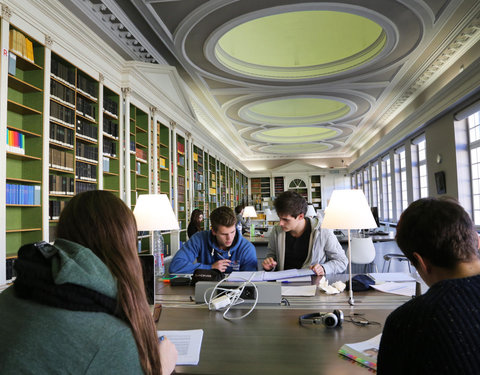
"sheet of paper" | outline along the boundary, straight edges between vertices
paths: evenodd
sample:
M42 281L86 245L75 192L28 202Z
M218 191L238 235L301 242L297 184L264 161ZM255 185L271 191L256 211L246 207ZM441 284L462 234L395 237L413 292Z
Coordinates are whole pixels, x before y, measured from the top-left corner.
M161 331L157 331L158 337L162 336L166 336L171 342L175 344L178 353L178 357L176 365L197 365L199 361L201 347L203 335L203 329L199 329L197 330L187 330L175 331L171 330Z
M376 283L387 282L402 282L415 281L415 280L411 275L407 273L398 272L396 273L369 273L368 275L373 278L376 282Z
M247 271L240 271L236 272L233 272L227 277L227 281L247 281L249 280L253 282L259 282L264 280L264 271L251 272Z
M356 343L352 343L346 344L348 346L358 352L363 353L369 357L376 359L377 357L379 347L381 338L381 334L378 334L378 335L368 340Z
M387 282L387 283L372 285L370 286L375 289L383 292L388 293L405 296L414 296L415 292L416 282L399 282L401 283L393 282Z
M305 286L282 286L281 288L281 292L282 296L315 296L316 294L316 285L309 285Z
M298 277L289 278L278 280L277 281L277 282L288 283L307 282L311 283L311 276L300 276Z
M266 281L270 281L286 279L290 278L299 277L310 275L313 275L314 273L312 270L308 269L289 269L289 270L270 272L265 272L264 276L264 280Z

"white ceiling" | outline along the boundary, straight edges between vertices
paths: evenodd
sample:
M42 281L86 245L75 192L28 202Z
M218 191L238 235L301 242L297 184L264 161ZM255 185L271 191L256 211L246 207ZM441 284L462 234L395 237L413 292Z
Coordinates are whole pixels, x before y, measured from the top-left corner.
M115 49L128 60L136 60L175 66L188 87L198 120L250 171L273 168L299 158L319 167L343 167L354 161L402 122L398 120L411 101L422 100L422 94L436 83L446 84L444 72L456 64L461 64L458 74L479 57L467 58L480 39L480 2L476 0L397 0L380 0L320 1L306 2L286 0L63 0L62 2L91 28L110 42ZM448 81L455 80L455 75L449 74Z

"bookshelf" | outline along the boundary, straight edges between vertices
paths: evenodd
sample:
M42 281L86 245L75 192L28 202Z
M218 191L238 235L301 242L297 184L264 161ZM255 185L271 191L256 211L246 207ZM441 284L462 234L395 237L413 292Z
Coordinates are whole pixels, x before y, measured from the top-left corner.
M204 158L204 152L201 148L194 144L193 149L193 209L201 209L205 214L205 197Z
M277 176L275 177L274 178L274 196L278 196L279 195L285 191L284 184L284 177L282 176Z
M315 208L316 209L321 209L321 176L319 175L315 175L311 176L311 202Z
M237 202L235 198L235 172L232 168L228 168L228 197L229 205L233 210L236 205L236 201Z
M143 111L132 104L130 104L130 128L129 130L130 138L129 142L130 146L129 156L130 154L130 186L131 206L132 210L135 206L138 195L149 193L149 156L148 149L149 145L148 138L149 121L148 114Z
M43 161L43 111L44 89L44 67L45 53L44 46L14 27L10 27L9 35L10 49L8 60L8 85L6 127L7 132L6 157L6 201L5 231L6 279L10 280L13 276L13 263L19 248L22 244L41 240L43 236L42 204L41 199Z
M171 199L170 177L171 173L170 150L170 129L165 125L157 121L157 147L158 169L158 193L165 194ZM162 233L164 241L164 255L167 256L171 255L171 233Z
M212 155L208 155L208 179L209 183L208 190L208 212L206 216L209 219L210 214L217 206L217 161ZM209 221L208 219L207 227L209 227Z
M177 168L177 208L178 206L177 217L179 222L180 232L180 241L185 242L187 239L187 235L186 230L187 226L186 209L186 194L187 190L186 179L186 167L185 138L177 134L176 137L176 148L177 152L176 156Z
M56 237L55 230L61 211L70 198L75 194L85 191L98 189L98 164L99 160L98 145L99 130L98 125L98 82L73 65L56 54L52 53L51 60L50 85L50 113L49 124L50 128L49 147L49 240L53 241Z
M224 163L218 162L219 169L218 178L218 198L219 206L226 206L227 204L226 189L227 180L226 175L226 167Z
M102 131L103 143L102 157L103 169L103 189L111 192L120 198L120 176L119 153L120 148L119 141L119 105L119 95L113 91L104 86L103 89L103 127Z

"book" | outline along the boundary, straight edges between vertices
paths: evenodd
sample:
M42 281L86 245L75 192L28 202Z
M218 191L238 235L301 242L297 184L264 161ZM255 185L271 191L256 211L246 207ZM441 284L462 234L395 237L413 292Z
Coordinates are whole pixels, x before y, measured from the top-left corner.
M175 331L165 330L157 331L158 337L165 336L175 345L178 352L178 357L176 365L198 365L203 335L203 329L198 329L196 330L187 330Z
M338 353L347 357L363 365L371 368L376 370L377 366L377 357L381 338L381 334L380 334L368 340L356 343L345 344L339 349Z

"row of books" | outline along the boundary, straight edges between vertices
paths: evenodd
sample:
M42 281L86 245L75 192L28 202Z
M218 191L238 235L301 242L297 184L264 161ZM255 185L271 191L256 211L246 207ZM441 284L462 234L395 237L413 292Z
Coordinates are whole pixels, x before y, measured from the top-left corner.
M61 212L65 206L67 202L68 201L61 200L57 200L59 201L49 201L49 219L52 220L58 220L60 216Z
M116 142L108 140L109 139L104 139L103 144L103 153L104 155L108 155L112 157L116 157Z
M184 165L185 167L185 157L182 155L181 154L177 154L177 161L178 165L183 167Z
M107 97L104 97L104 101L103 105L105 110L114 115L118 115L118 103L113 100Z
M50 82L50 94L56 99L61 102L72 107L75 107L75 91L72 89L62 84L57 81L52 79Z
M96 119L96 108L95 104L84 98L80 96L77 96L77 104L76 108L77 112L78 112L84 116L90 118L94 120Z
M181 186L185 186L185 177L179 175L178 178L178 185Z
M103 171L106 172L110 172L110 159L107 157L103 157Z
M76 148L76 156L81 158L84 159L94 162L98 161L98 149L96 146L87 144L80 142L77 141Z
M103 131L113 137L118 138L118 124L116 123L112 120L111 119L104 116L103 125Z
M97 185L95 184L77 181L76 184L76 193L82 193L82 192L95 190L97 189Z
M203 190L203 185L200 183L194 183L194 189L198 191L199 189L200 191Z
M56 121L64 124L71 127L75 127L75 113L73 109L63 106L57 102L51 101L50 104L50 116Z
M6 183L6 204L25 205L41 205L41 185L28 185L10 184Z
M76 127L77 133L94 141L98 141L98 129L96 125L87 121L87 120L81 118L77 118L77 123Z
M184 148L184 144L179 141L177 141L177 152L182 153L186 152L185 151Z
M143 161L147 161L148 160L148 156L146 151L142 149L137 148L135 152L137 158L143 160Z
M34 62L33 42L22 33L12 28L9 32L9 50L13 51L24 58Z
M166 163L166 159L161 157L159 159L159 167L162 168L166 169L167 168Z
M74 167L74 156L71 152L67 152L59 150L54 148L50 148L49 153L49 163L50 167L69 171L73 171Z
M74 133L73 129L66 128L60 125L54 123L50 123L50 139L61 145L73 148L74 144Z
M136 162L136 174L139 175L141 174L141 169L142 163L138 162Z
M202 192L197 192L196 194L196 198L194 199L201 201L203 201L205 198L205 194Z
M97 167L96 165L88 164L77 161L76 164L76 177L80 179L88 180L89 181L93 181L93 182L97 180Z
M74 68L54 58L52 58L51 63L51 72L52 74L73 86L75 86L75 72Z
M75 183L74 185L75 179L72 177L51 174L49 177L49 193L57 195L74 195L74 189Z
M130 150L131 152L135 152L136 148L135 140L134 139L130 139Z
M96 87L96 82L89 78L81 74L78 74L77 81L77 85L78 89L79 89L85 93L89 94L92 98L96 99L97 98Z
M204 178L203 174L198 171L194 171L194 180L202 183L204 182Z
M14 130L8 129L7 130L7 142L6 151L19 154L25 154L25 134L19 132Z

